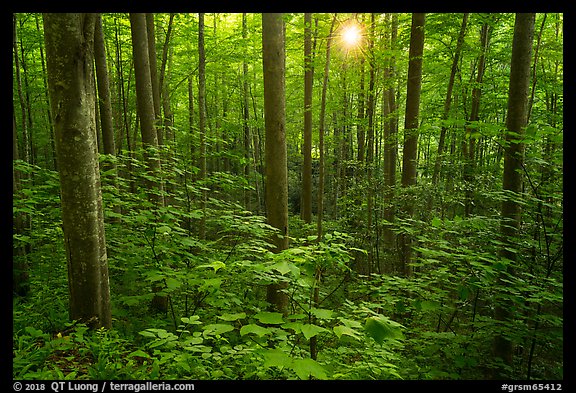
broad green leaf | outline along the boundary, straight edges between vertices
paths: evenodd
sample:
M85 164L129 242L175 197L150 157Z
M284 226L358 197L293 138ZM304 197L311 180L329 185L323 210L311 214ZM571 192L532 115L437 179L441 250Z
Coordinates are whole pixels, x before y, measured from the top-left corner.
M403 335L401 329L403 326L398 323L387 318L383 316L377 317L370 317L366 319L365 328L367 332L377 343L382 344L387 339L402 339Z
M255 334L260 337L262 337L269 334L272 334L272 331L270 329L262 327L258 325L254 324L247 324L249 325L244 325L240 330L240 334L243 336L247 334Z
M253 316L261 322L267 324L281 324L285 322L281 313L277 312L260 312Z
M302 323L300 322L289 322L282 324L281 327L286 330L286 329L290 329L297 333L301 331Z
M227 324L209 324L204 328L203 335L206 339L207 336L214 335L220 335L227 332L234 330L234 326Z
M310 376L314 377L318 379L326 379L328 378L325 368L316 361L310 358L305 358L303 359L294 359L292 363L291 367L300 379L305 380L309 379Z
M272 264L271 268L277 271L281 274L284 275L290 272L295 276L298 277L300 273L300 269L292 263L289 262L285 260Z
M183 323L188 324L199 324L203 323L199 321L199 316L195 315L189 317L182 317L181 320Z
M312 308L310 311L314 316L320 319L331 319L333 316L333 310L316 308Z
M353 329L350 327L342 325L338 325L333 328L333 331L339 339L342 335L346 335L352 337L356 339L361 339L361 334L357 331Z
M235 321L239 319L242 319L246 317L246 313L242 312L238 313L226 313L220 316L218 316L218 318L226 321Z
M171 277L167 277L165 283L166 281L166 286L169 291L172 291L178 288L182 284L181 281Z
M264 356L264 361L263 365L266 367L270 367L274 366L279 367L283 367L291 365L293 359L289 355L282 351L278 349L270 349L259 352Z
M316 325L310 324L304 324L301 326L301 330L305 338L309 340L310 338L315 336L322 332L324 332L328 330L324 328Z
M438 228L442 226L442 219L441 219L438 217L434 217L431 221L431 225L434 227Z
M207 267L208 268L213 268L215 273L216 272L220 269L223 268L227 267L225 266L227 265L220 261L214 261L208 264L199 265L198 267L201 268Z

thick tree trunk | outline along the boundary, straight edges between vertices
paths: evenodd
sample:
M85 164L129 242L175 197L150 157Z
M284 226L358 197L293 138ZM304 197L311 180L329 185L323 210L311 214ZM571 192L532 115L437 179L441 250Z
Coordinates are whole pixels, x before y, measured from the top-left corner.
M266 187L265 195L267 218L268 223L279 230L278 235L273 237L274 251L279 252L288 248L288 197L287 174L287 154L285 120L285 51L283 15L274 13L262 13L262 36L264 80L264 108L266 137L265 141ZM267 289L267 300L278 312L288 313L288 295L283 291L287 286L287 282L280 281L269 285Z
M510 72L506 129L506 137L504 157L503 189L506 195L501 208L501 232L502 240L505 244L500 252L500 256L509 261L505 272L500 278L514 274L513 265L516 260L516 253L509 250L514 249L521 222L521 206L518 202L518 197L522 191L522 170L524 158L524 145L521 141L525 130L528 112L528 101L531 57L535 18L535 13L517 13L515 21ZM494 339L493 347L495 357L502 360L506 366L511 366L513 358L513 349L511 340L503 334L497 334ZM495 307L495 319L506 324L511 323L511 310L513 306L504 293ZM497 369L494 377L501 378L506 376L506 371ZM499 279L498 283L499 287L505 287L507 283Z
M70 319L83 321L93 327L111 327L111 316L107 258L105 243L99 169L97 154L95 122L95 88L93 84L93 49L95 14L44 14L44 20L48 81L54 122L56 149L58 157L61 191L63 226L68 265L68 274L70 301Z

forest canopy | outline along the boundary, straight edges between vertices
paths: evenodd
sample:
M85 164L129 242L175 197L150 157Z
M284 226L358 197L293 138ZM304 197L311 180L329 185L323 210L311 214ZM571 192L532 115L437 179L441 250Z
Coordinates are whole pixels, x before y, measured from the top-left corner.
M367 380L492 379L563 380L563 13L127 13L71 14L14 13L13 18L13 259L13 379L247 380L328 379Z

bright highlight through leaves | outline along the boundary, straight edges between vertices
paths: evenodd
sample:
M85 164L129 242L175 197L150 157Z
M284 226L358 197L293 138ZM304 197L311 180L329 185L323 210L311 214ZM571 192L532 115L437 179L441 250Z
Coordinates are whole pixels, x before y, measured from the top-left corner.
M342 33L342 37L344 42L347 46L352 47L358 46L361 40L361 33L359 27L355 25L349 25L344 28Z

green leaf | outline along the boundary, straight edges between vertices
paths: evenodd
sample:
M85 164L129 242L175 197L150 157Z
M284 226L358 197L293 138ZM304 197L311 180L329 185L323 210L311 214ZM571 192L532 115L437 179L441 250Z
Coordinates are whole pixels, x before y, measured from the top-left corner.
M431 225L436 228L440 228L442 225L442 219L441 219L438 217L434 217L431 222Z
M291 367L300 379L305 380L309 379L310 376L314 377L318 379L326 379L328 378L325 368L316 361L310 358L305 358L303 359L294 359L292 363Z
M253 316L261 322L267 324L281 324L285 322L283 319L282 313L276 312L260 312Z
M195 324L197 325L203 323L199 321L199 316L195 315L194 315L190 317L182 317L181 320L183 323L188 324Z
M313 308L310 310L311 314L320 319L331 319L333 316L333 310L327 309Z
M234 326L227 324L208 324L204 329L203 334L204 338L207 338L207 336L214 335L220 335L227 332L234 330Z
M136 350L128 355L128 357L137 357L150 358L150 355L147 353L141 350Z
M293 275L297 277L300 273L300 269L292 263L289 262L285 260L272 264L271 268L277 271L281 274L284 275L290 272L292 272Z
M396 322L391 320L386 317L382 316L377 317L373 316L366 319L365 325L365 329L370 336L378 343L382 345L385 339L402 339L403 335L401 329L403 326Z
M328 331L328 330L322 327L316 325L310 324L304 324L301 326L301 330L305 338L309 340L310 338L315 336L322 332Z
M208 264L199 265L198 267L201 268L206 267L215 269L214 270L214 272L217 272L219 269L227 267L225 266L227 265L220 261L214 261Z
M260 352L264 358L264 364L263 362L264 367L272 367L274 366L279 367L283 367L288 366L292 363L292 359L289 355L278 349L272 349L266 350Z
M218 318L226 321L235 321L239 319L242 319L246 317L246 313L242 312L238 313L226 313L220 316L218 316Z
M353 329L350 327L342 325L338 325L333 328L333 331L339 339L342 335L346 335L354 338L360 340L361 338L361 334L357 331Z
M262 327L258 325L254 324L247 324L249 325L244 325L240 330L241 337L247 334L255 334L260 337L262 337L269 334L272 334L272 331L270 329Z

